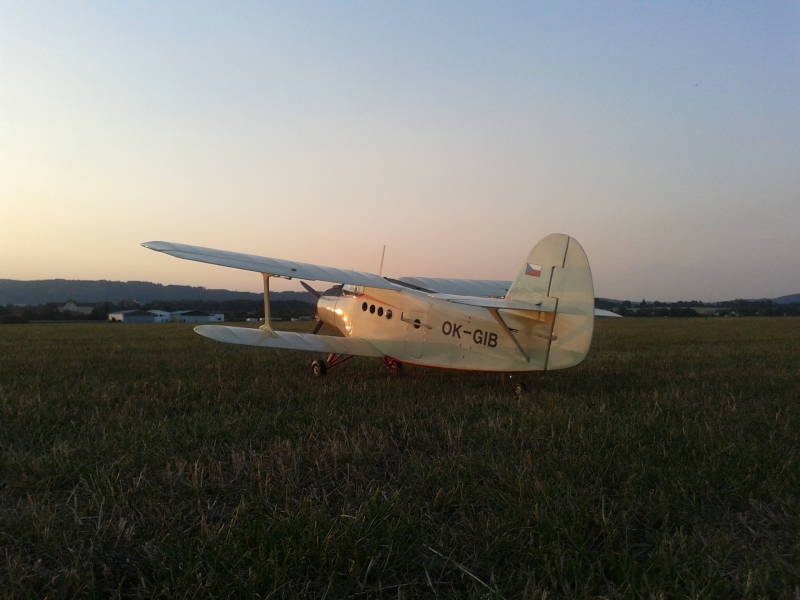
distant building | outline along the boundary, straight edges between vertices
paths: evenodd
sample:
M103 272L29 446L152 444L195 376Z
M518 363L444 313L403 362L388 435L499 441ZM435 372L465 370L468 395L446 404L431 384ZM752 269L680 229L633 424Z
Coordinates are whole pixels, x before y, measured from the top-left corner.
M154 323L167 323L171 322L171 313L167 311L159 310L151 310L147 313L153 314L155 318Z
M194 310L189 310L187 311L178 311L171 313L171 318L172 322L185 323L212 322L220 322L224 321L224 314L220 313L215 314Z
M151 313L139 310L126 310L109 313L108 320L113 322L132 323L154 323L156 317Z
M109 313L108 320L125 323L171 323L220 322L224 321L224 314L220 313L214 314L201 311L191 310L169 312L161 310L151 310L146 312L139 310L125 310Z
M80 304L71 299L66 302L64 306L57 308L61 312L67 312L83 314L88 315L94 310L94 306L89 304Z

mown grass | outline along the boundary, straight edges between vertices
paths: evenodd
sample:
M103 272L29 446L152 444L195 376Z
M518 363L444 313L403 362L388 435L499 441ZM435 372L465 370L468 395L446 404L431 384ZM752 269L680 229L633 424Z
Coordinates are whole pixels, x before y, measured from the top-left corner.
M379 361L354 359L317 381L309 376L310 355L227 346L198 337L187 325L0 325L0 588L3 598L60 597L506 597L800 597L800 469L797 462L800 443L800 318L644 320L599 321L591 354L579 368L525 378L534 390L526 399L515 398L497 376L409 368L393 379Z

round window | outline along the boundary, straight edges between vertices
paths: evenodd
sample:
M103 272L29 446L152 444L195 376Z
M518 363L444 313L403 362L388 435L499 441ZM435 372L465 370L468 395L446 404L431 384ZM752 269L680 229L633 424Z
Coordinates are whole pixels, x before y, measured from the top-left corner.
M375 312L375 305L370 305L369 312L372 314L376 313Z
M387 320L392 318L392 313L391 309L387 309L386 312L386 316Z
M362 304L362 311L364 311L366 312L368 308L368 304L365 302L363 303Z
M379 307L377 311L378 316L381 317L383 316L384 310L382 307Z

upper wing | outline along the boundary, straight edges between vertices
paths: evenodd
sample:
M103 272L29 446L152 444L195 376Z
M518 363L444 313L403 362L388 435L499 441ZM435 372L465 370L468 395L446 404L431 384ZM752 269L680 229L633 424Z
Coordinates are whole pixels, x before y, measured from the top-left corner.
M375 274L340 269L279 259L270 258L168 242L155 241L142 243L144 247L180 258L223 266L292 278L323 281L386 289L399 289L399 286Z
M422 291L452 295L488 297L495 296L505 296L512 282L508 281L482 280L452 279L412 277L402 277L393 281Z
M330 353L348 355L375 357L382 357L385 355L367 341L359 338L347 338L322 335L302 334L270 330L266 331L252 328L208 325L202 325L194 329L196 333L220 342L280 349L310 351L321 353Z

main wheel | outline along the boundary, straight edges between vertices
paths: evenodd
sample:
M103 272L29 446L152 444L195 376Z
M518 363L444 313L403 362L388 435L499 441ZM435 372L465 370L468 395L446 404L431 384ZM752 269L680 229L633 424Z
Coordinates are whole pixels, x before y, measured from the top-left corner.
M311 365L312 372L315 377L321 377L326 375L327 367L325 361L321 360L314 360Z
M515 382L514 385L514 393L519 397L527 395L528 391L528 387L522 382Z
M394 375L398 375L402 373L403 367L402 363L396 361L392 361L388 363L388 367L390 374Z

